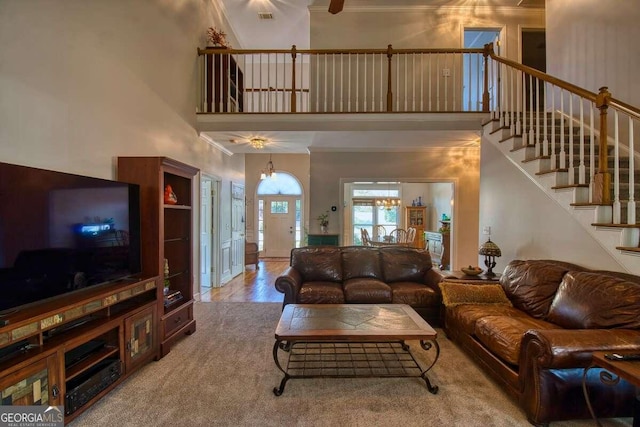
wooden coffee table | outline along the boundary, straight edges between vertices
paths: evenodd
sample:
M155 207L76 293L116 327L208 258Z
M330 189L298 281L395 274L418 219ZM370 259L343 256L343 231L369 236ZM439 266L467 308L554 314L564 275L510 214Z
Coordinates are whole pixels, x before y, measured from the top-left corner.
M604 384L615 386L619 383L620 379L624 379L636 387L636 390L640 391L640 361L614 361L610 360L605 357L606 352L599 351L593 353L591 365L584 369L583 378L583 392L587 405L589 411L596 424L600 426L597 416L594 412L588 392L587 381L588 371L593 368L604 368L605 371L600 372L599 379ZM640 427L640 393L637 393L633 408L633 418L632 427ZM637 351L618 351L619 354L633 353L637 353Z
M436 364L440 353L436 331L408 305L400 304L288 304L284 309L276 329L273 356L276 365L284 374L282 381L273 391L276 396L281 395L288 380L296 378L338 377L419 377L424 380L429 391L435 395L439 388L431 383L426 373ZM418 340L425 351L435 348L435 355L430 365L423 370L412 354L405 340ZM286 354L286 369L279 361L279 350Z

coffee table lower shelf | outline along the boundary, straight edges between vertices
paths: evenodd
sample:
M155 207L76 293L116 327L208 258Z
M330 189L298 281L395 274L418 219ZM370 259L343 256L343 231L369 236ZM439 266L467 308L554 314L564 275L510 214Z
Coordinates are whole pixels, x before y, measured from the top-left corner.
M438 393L438 386L432 385L427 373L437 362L440 351L439 346L436 340L420 341L420 346L426 351L434 348L436 353L434 359L426 369L422 368L411 352L409 345L402 341L368 342L353 342L301 341L291 342L276 340L273 349L273 357L277 367L285 374L278 387L274 387L273 392L276 396L280 396L284 391L285 385L289 379L313 378L359 378L382 377L418 377L424 380L429 391L433 394ZM281 366L279 359L279 350L287 354L286 369Z

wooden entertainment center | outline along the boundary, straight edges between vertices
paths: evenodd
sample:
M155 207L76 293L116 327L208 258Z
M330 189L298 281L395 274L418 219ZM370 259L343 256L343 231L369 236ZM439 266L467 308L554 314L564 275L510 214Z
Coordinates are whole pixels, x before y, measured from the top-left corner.
M157 319L158 315L158 277L149 277L144 279L123 280L109 285L92 288L32 306L3 317L5 324L0 330L0 345L6 352L0 360L0 387L3 405L65 405L65 422L69 422L94 402L107 393L142 364L158 357ZM72 412L68 397L78 383L93 376L102 367L108 368L107 374L91 393L76 393L72 399L77 409Z
M124 157L118 159L118 180L140 185L141 251L142 273L136 277L85 289L17 309L0 317L0 405L64 405L65 423L71 421L147 362L165 356L178 339L195 332L196 324L193 315L192 231L193 227L192 199L194 192L194 179L198 169L164 157ZM163 196L166 185L170 185L177 199L177 203L165 203ZM171 270L165 275L165 258ZM167 294L180 297L167 300Z

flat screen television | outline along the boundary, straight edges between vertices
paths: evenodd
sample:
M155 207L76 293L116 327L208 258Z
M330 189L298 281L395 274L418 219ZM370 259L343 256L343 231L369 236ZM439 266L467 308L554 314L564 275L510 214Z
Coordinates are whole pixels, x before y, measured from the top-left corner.
M29 167L0 163L0 314L8 314L24 306L65 294L127 278L140 273L140 206L138 185Z

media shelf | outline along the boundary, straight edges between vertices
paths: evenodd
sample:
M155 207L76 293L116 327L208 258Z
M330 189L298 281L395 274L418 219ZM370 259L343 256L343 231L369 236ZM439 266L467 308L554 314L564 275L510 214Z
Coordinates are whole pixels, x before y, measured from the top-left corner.
M193 209L194 181L199 169L165 157L118 157L118 179L140 185L141 199L142 235L143 247L142 264L144 273L161 275L163 281L169 282L169 293L180 293L182 298L167 305L164 304L163 287L158 288L160 330L160 355L163 356L169 352L173 343L185 335L189 335L196 331L196 325L193 315L193 256L192 251L194 214ZM175 203L167 203L164 197L166 186L170 186L176 199ZM165 259L168 266L168 274L165 273Z
M69 422L94 402L106 394L141 365L159 357L158 326L158 286L160 278L145 276L93 287L27 307L5 317L9 324L0 328L0 350L6 349L0 362L0 391L3 396L2 404L22 405L27 404L65 405L65 422ZM130 358L130 344L137 340L144 342L143 346L136 346L138 351ZM145 322L142 327L131 327L141 321Z

